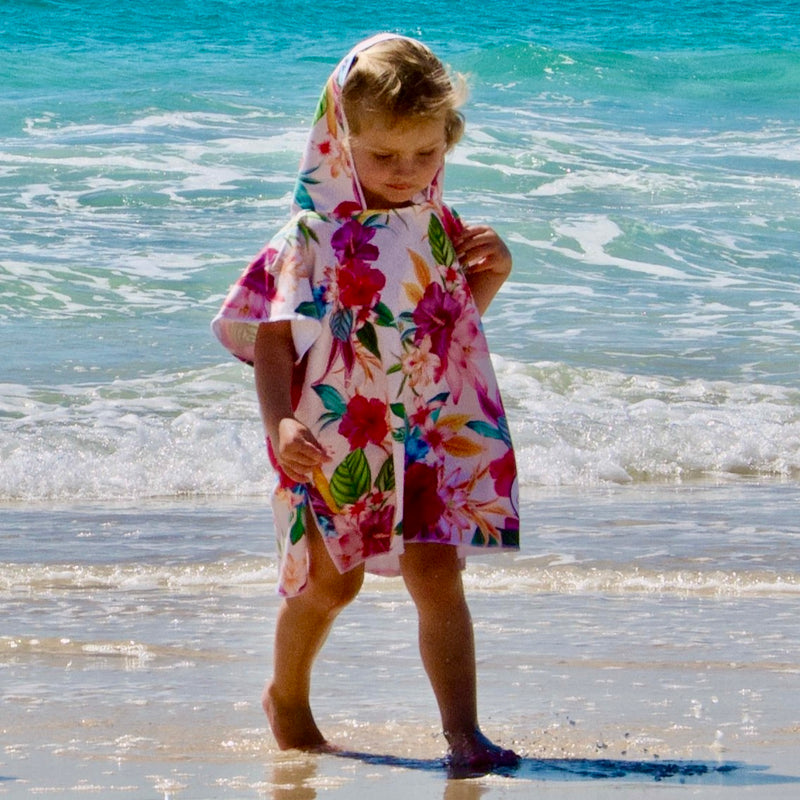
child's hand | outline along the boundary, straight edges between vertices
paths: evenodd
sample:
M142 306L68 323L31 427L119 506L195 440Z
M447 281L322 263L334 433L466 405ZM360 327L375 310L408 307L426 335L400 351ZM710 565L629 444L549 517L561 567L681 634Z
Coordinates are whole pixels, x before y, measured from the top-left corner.
M274 453L280 467L289 478L297 482L305 483L310 481L314 469L319 467L327 458L325 451L307 427L292 417L285 417L278 423L277 439L274 443Z
M464 225L461 230L455 237L454 244L459 261L466 273L491 272L505 279L511 272L512 262L511 253L500 236L491 227L484 225Z
M512 267L512 256L501 237L491 228L485 225L465 225L459 233L454 236L453 243L476 305L481 315L486 311L495 295L509 275Z

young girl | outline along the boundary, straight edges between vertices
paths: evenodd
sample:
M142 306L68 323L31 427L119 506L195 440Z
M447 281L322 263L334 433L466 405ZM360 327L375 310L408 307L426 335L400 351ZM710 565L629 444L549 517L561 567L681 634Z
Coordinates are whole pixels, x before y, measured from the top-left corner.
M460 577L466 554L517 549L519 528L515 461L509 431L479 318L511 270L510 252L492 228L463 225L441 201L444 156L462 134L461 93L441 63L423 44L387 33L362 42L341 62L327 83L316 113L295 191L292 218L235 283L212 325L217 336L237 357L254 365L257 392L278 483L273 499L280 558L279 590L284 598L276 624L273 677L262 702L280 748L320 749L328 746L311 713L309 695L312 665L339 611L359 593L365 571L402 576L419 613L419 649L439 706L452 764L478 770L517 764L517 755L488 741L478 726L473 628Z

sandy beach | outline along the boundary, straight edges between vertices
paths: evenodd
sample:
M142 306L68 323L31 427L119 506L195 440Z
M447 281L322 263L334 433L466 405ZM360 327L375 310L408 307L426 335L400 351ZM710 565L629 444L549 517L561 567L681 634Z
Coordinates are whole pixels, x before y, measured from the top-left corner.
M79 566L62 557L45 569L40 561L3 571L5 620L0 646L3 704L0 797L120 798L383 798L640 797L669 790L694 796L795 798L800 787L796 586L787 583L782 594L729 571L727 588L717 570L737 554L736 536L712 566L703 547L695 546L695 564L707 565L692 574L681 561L677 530L704 526L698 515L724 523L723 506L746 527L745 507L755 516L768 504L781 517L797 497L794 487L740 486L738 506L730 489L709 487L628 492L549 493L525 509L537 515L540 535L517 556L473 563L466 576L477 635L482 720L486 733L525 756L519 770L464 780L451 779L442 761L444 743L416 648L414 610L399 582L371 578L357 602L345 611L320 658L313 691L318 722L331 740L346 750L344 756L279 753L270 737L257 700L269 665L271 621L277 607L272 562L246 552L248 543L260 541L267 515L244 517L235 536L223 536L236 502L127 507L105 506L5 510L3 533L37 525L44 540L48 524L60 528L59 541L95 541ZM672 543L671 565L649 572L644 556L635 571L621 563L626 537L655 525L655 510L670 504L671 517L660 529ZM215 543L202 558L182 558L158 531L167 519L190 553L193 533ZM109 565L99 554L124 531L131 542ZM694 530L708 552L720 548L707 531ZM160 541L165 550L158 565L153 555ZM152 554L133 563L131 552Z

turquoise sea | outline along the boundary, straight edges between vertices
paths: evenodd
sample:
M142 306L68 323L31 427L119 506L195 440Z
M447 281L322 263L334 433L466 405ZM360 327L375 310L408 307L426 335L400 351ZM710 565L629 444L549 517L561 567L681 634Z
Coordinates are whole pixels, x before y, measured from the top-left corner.
M397 777L440 752L435 709L418 662L409 602L398 583L372 580L326 649L317 686L320 723L334 735L401 760L354 767L277 761L257 701L270 658L275 579L268 497L272 484L248 368L233 361L210 335L209 322L239 271L286 218L298 160L319 91L330 70L353 43L381 29L420 37L470 82L466 135L448 162L446 197L464 218L494 225L509 241L516 268L484 319L518 452L524 518L520 556L470 566L487 730L533 757L580 759L688 759L741 764L713 778L728 798L774 773L797 775L800 709L800 523L800 2L621 0L407 4L238 0L109 3L98 0L2 0L0 12L0 798L50 790L71 798L93 787L105 797L352 797L369 774L383 798L410 796ZM530 760L523 774L480 787L486 797L570 796L562 780ZM415 797L441 797L447 784L432 767ZM768 791L792 797L796 787L779 781ZM635 792L654 776L646 770L628 787Z

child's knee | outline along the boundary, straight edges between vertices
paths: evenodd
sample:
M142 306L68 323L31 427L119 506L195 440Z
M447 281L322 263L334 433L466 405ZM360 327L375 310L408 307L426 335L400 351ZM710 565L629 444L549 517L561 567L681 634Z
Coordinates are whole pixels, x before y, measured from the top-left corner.
M403 577L410 594L417 603L425 601L439 602L439 598L462 594L461 565L456 548L450 545L426 544L408 545L401 561Z
M343 574L329 575L323 581L317 581L313 588L315 592L317 605L327 613L337 613L354 600L360 591L363 583L364 575L363 567L357 567Z
M364 570L363 566L359 566L341 575L340 585L338 589L338 598L342 607L353 601L359 593L362 587L364 579Z

